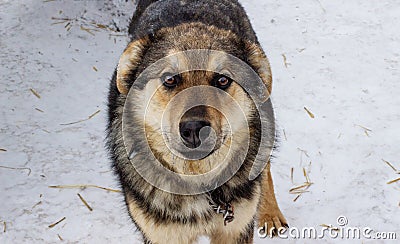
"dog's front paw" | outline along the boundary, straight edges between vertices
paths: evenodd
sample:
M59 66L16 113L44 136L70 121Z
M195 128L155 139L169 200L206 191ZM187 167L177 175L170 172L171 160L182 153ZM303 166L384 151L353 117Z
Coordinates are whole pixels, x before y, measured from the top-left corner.
M264 237L268 236L272 238L273 237L278 235L278 231L280 233L286 232L284 231L289 227L286 220L280 210L278 209L279 210L272 211L269 213L263 214L259 217L258 224L259 230L258 228L259 235Z

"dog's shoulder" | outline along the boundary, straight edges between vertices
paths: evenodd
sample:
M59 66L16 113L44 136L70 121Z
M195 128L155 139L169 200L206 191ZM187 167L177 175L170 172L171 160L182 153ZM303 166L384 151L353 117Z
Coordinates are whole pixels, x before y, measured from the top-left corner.
M231 31L241 38L246 39L253 42L257 42L257 38L252 27L249 19L244 9L237 0L220 0L216 1L212 0L140 0L137 5L137 8L133 16L129 29L129 33L133 39L138 39L144 36L150 35L155 33L159 30L166 27L173 27L185 24L198 22L210 26L214 26L220 29Z

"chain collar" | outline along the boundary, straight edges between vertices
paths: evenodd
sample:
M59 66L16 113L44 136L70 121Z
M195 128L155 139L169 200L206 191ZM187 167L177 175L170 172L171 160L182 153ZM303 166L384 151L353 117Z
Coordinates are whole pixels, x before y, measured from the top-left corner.
M225 227L226 225L234 220L234 208L230 203L224 202L219 201L219 203L215 203L214 201L209 201L210 205L217 214L221 214L223 216L224 222Z

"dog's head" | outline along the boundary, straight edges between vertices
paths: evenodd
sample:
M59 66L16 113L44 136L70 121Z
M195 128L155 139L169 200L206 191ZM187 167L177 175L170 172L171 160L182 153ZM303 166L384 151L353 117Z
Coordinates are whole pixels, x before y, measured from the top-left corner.
M157 67L153 70L151 75L145 75L146 85L138 90L133 91L135 99L135 121L142 123L145 130L148 143L154 154L165 162L167 167L179 173L192 174L203 174L215 168L224 158L228 153L230 147L234 140L238 143L248 138L249 133L259 130L259 124L253 122L258 119L258 114L253 101L244 88L231 78L224 54L217 58L210 56L206 58L183 52L191 50L217 50L236 57L249 64L260 77L267 88L267 93L271 92L271 75L268 60L258 44L243 40L231 32L199 24L186 24L171 28L165 28L152 35L131 42L122 55L118 66L116 82L118 90L122 97L126 97L135 80L152 64L157 63ZM204 70L192 69L194 64L203 63Z

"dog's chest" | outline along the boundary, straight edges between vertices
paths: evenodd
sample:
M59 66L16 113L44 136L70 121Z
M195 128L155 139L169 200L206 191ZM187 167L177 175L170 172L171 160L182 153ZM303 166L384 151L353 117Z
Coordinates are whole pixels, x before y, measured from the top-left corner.
M144 234L154 243L192 243L199 237L204 235L209 236L218 233L241 233L252 220L256 212L258 201L258 197L251 200L244 200L240 202L232 203L235 217L232 222L228 223L224 220L224 215L215 212L206 198L201 201L195 201L190 204L188 202L184 202L179 213L176 209L165 210L171 214L171 220L165 219L161 222L156 215L152 215L142 208L134 201L130 201L128 196L128 203L129 210L135 222ZM195 221L190 221L190 216L202 216L205 212L209 215L206 218L196 217ZM174 221L178 215L181 220L186 219L187 223Z

